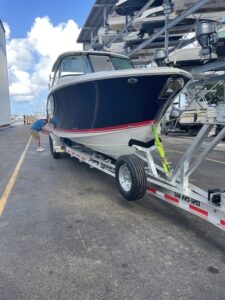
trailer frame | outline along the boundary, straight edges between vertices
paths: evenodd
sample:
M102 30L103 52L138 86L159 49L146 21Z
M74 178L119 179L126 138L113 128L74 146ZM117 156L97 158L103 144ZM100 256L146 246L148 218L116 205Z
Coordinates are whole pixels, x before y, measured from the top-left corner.
M190 177L199 166L205 158L225 136L225 120L223 119L225 115L225 104L222 108L223 112L221 121L221 110L220 117L213 122L209 122L202 127L198 134L193 140L192 144L189 146L176 165L174 169L171 168L171 173L169 176L160 164L156 162L155 155L157 148L154 144L148 147L143 143L133 142L131 146L135 148L135 156L142 161L146 176L146 192L164 201L191 213L211 223L221 229L225 231L225 190L214 189L206 191L190 183ZM67 139L60 138L54 132L50 134L50 147L54 158L59 158L60 153L65 152L71 156L76 158L81 162L87 163L91 168L95 168L111 176L116 177L117 161L102 154L92 150L82 145L74 143L71 146ZM208 134L217 123L224 126L217 136L213 137L211 141L196 158L196 154L208 136ZM127 200L137 200L137 198Z

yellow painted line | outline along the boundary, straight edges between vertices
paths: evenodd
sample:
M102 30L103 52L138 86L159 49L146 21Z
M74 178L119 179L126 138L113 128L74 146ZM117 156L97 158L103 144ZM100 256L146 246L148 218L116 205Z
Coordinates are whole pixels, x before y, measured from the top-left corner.
M212 159L208 158L203 159L206 160L214 162L225 165L225 162ZM166 151L169 151L181 154L185 153L183 152L179 152L181 151L174 150L167 148L166 147ZM196 155L194 155L194 157L199 157Z
M0 217L1 217L4 211L4 209L6 205L10 194L14 186L20 170L22 165L25 158L26 153L30 144L32 137L30 137L24 150L14 170L2 195L0 199Z

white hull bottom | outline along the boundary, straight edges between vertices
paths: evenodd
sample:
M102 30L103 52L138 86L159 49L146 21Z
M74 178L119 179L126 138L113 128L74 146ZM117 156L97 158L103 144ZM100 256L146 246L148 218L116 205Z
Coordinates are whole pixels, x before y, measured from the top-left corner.
M75 142L83 145L96 151L116 159L123 155L127 155L135 153L135 148L127 146L131 138L132 139L138 140L143 142L147 142L153 138L152 129L152 125L148 124L143 126L126 128L127 129L122 129L110 131L92 132L68 132L57 130L54 133L58 136L63 138L67 138Z

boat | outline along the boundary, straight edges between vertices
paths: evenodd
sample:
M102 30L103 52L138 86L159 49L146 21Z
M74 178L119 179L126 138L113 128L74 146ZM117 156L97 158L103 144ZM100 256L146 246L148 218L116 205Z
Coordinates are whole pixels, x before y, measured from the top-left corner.
M144 5L148 3L148 0L120 0L116 3L115 8L115 12L120 15L123 16L124 16L128 15L133 16L135 12L140 11L144 6ZM151 5L151 7L160 6L163 4L163 0L155 0Z
M212 0L214 1L209 1L200 7L194 14L197 17L195 18L199 18L199 15L204 16L209 16L209 18L213 18L215 20L224 19L225 8L225 4L224 0ZM181 0L183 1L178 0L174 0L174 9L178 15L179 14L180 14L196 3L196 0Z
M197 46L193 47L178 49L175 50L168 56L169 62L173 64L173 66L178 67L189 67L201 65L205 63L206 62L200 54L201 48L200 46ZM216 53L212 53L210 60L210 61L218 59Z
M170 63L171 63L176 67L189 67L196 66L204 64L208 61L214 61L216 60L220 57L224 57L225 55L224 47L225 33L225 27L221 27L223 28L218 29L217 33L218 35L218 39L214 50L211 54L210 57L205 57L201 55L201 46L186 46L185 48L177 49L170 53L168 57Z
M157 7L153 7L146 10L138 17L134 19L132 24L134 29L138 31L143 30L144 30L150 34L150 35L153 34L155 28L160 28L164 26L165 24L165 15L163 6L159 6ZM202 21L209 20L214 22L221 18L221 13L215 14L217 13L212 13L208 12L210 13L196 14L193 16L188 17L183 20L174 27L174 32L183 32L183 33L187 31L187 26L192 26L192 27L194 31L194 26L196 22L196 17L200 21ZM171 13L169 17L170 21L176 18L177 16L175 12ZM223 12L223 16L224 18L224 14ZM172 30L169 31L172 32Z
M134 32L131 32L125 36L123 38L124 41L128 41L132 42L132 40L135 44L136 40L138 44L138 41L141 41L149 39L149 35L146 33L142 35L138 32L136 31L132 31ZM179 33L177 34L172 34L169 36L170 40L178 40L182 38L183 36L183 35ZM163 41L165 40L165 36L163 35L157 38L158 41Z
M133 47L137 46L145 41L149 40L149 36L146 32L144 35L141 35L137 32L132 32L122 39L125 41L125 47L133 48ZM146 48L163 48L165 44L165 37L163 34L162 36L155 39L151 44L146 46ZM169 47L173 46L174 47L178 46L183 35L181 34L171 34L169 37Z
M114 39L118 34L117 31L111 30L109 30L103 27L100 27L98 31L98 39L100 43L108 43ZM118 42L122 41L122 39L124 35L120 35L122 36L116 41Z
M159 15L157 16L153 16L149 18L144 18L141 23L141 20L140 22L141 26L140 31L143 35L143 33L148 33L150 36L160 30L165 26L165 16L163 15ZM186 31L193 32L194 32L196 23L197 22L195 17L187 17L171 28L169 30L169 34L174 33L174 34L182 33L184 34L188 32ZM198 21L199 22L207 21L216 22L215 20L210 20L203 18L199 18ZM174 20L177 16L175 14L171 14L169 21L169 23Z
M120 16L115 14L111 14L113 15L108 16L107 20L107 24L111 30L115 31L119 31L123 29L126 24L126 16ZM127 22L131 21L130 20L129 16L127 19Z
M48 118L55 117L57 125L53 133L60 138L67 139L71 141L82 145L116 159L122 155L132 154L136 151L133 147L129 147L129 143L135 140L146 143L153 139L152 130L152 125L157 126L163 115L176 96L181 92L192 78L192 75L187 72L180 69L165 67L135 69L127 56L101 51L77 51L73 52L66 52L60 55L53 66L49 93L47 103L47 110Z
M211 11L199 13L194 13L194 16L198 19L202 18L206 20L208 19L209 20L221 22L223 22L225 14L225 13L224 9L223 11Z
M106 48L105 46L104 50L107 51L120 54L125 55L126 53L125 47L125 43L123 42L114 42L116 43L112 43L109 48L106 44Z
M116 2L115 8L115 12L120 15L123 16L130 15L131 17L134 13L134 12L138 11L147 3L146 0L119 0L117 4Z
M146 10L138 17L134 19L133 24L133 28L139 32L142 27L142 25L146 22L152 21L153 22L164 21L165 23L165 16L163 6L159 6L159 7L150 8ZM170 15L170 19L173 18L174 14Z

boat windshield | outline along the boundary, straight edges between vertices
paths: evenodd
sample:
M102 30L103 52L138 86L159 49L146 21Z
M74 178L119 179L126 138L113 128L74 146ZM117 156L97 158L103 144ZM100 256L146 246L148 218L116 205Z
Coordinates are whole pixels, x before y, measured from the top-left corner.
M103 55L91 55L93 54L89 55L89 56L94 72L104 71L119 70L128 69L132 69L134 68L130 60L125 58L115 57L117 56Z
M85 55L72 55L74 56L69 56L62 59L60 66L60 76L79 75L92 72L91 71L91 70Z
M91 55L93 54L89 55L89 58L91 62L94 72L105 71L109 71L114 70L111 60L110 61L110 56L106 55Z
M114 66L114 69L117 70L129 69L133 69L134 67L130 60L128 59L117 57L111 57L112 62Z
M118 70L130 69L134 68L130 60L126 58L108 55L100 55L90 54L89 56L90 63L88 59L86 55L71 55L63 58L57 71L55 75L54 81L58 80L58 77L74 75L80 75L93 72ZM93 70L91 69L90 62L92 66Z

